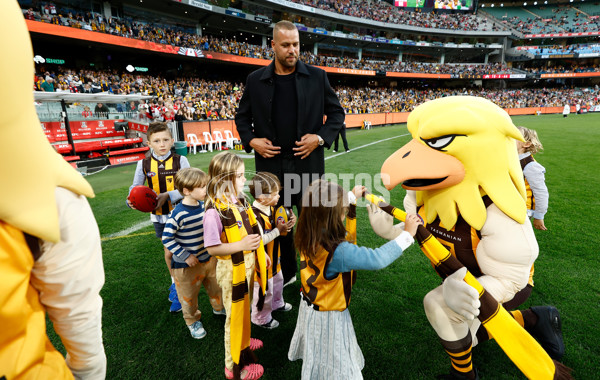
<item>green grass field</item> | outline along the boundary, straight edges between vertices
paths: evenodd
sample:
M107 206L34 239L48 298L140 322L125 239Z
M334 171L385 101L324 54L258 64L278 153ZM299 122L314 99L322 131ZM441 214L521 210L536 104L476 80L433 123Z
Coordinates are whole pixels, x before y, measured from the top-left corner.
M162 248L150 225L124 236L113 235L147 219L148 215L126 208L125 198L132 179L135 165L109 169L87 177L97 195L90 200L103 238L103 251L106 279L102 294L104 300L103 319L104 342L108 361L108 379L224 379L223 317L213 316L205 291L200 294L199 307L206 312L202 319L208 334L202 341L191 338L181 315L168 313L167 288L170 282L163 258ZM514 117L514 123L536 129L546 149L535 157L547 170L546 179L550 194L550 208L545 220L548 231L536 231L540 249L536 267L534 292L524 306L553 304L561 311L566 349L563 363L572 368L575 379L595 379L600 369L600 264L598 231L596 218L599 208L600 114L572 115L566 119L559 115ZM422 301L425 294L441 282L418 247L413 246L399 259L383 271L359 272L350 307L356 334L366 360L364 379L432 379L438 374L448 372L450 364L424 314ZM327 153L326 169L327 173L378 173L384 160L410 139L404 124L365 131L351 130L347 135L352 152L345 154ZM302 362L288 362L287 351L296 324L299 286L298 282L284 289L284 298L295 307L291 312L276 314L281 326L273 331L253 327L252 335L263 340L266 347L256 353L265 369L264 379L298 379ZM474 348L474 360L482 379L520 379L524 377L493 341ZM360 245L375 247L385 242L371 231L365 209L358 213L358 240ZM191 165L206 170L213 153L188 155ZM391 203L401 206L404 191L399 188L392 191ZM245 159L247 170L254 169L253 158ZM53 342L65 352L57 337L50 331Z

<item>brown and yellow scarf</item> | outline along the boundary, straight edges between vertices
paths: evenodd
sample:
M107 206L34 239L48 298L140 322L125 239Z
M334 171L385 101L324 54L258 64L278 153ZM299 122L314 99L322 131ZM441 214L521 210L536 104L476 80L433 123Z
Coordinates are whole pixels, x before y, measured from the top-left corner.
M250 305L245 271L244 252L240 251L230 255L233 266L232 287L232 300L230 326L231 356L234 362L233 374L235 379L239 378L241 369L246 365L256 361L249 348L250 342ZM250 233L255 234L260 234L260 232L255 215L251 207L247 207L246 202L240 200L240 209L234 204L220 200L216 200L214 206L221 215L225 238L228 243L237 242ZM261 290L261 294L265 292L267 281L266 255L262 239L256 253L256 261L258 265L256 272ZM242 213L246 214L247 218L242 218Z

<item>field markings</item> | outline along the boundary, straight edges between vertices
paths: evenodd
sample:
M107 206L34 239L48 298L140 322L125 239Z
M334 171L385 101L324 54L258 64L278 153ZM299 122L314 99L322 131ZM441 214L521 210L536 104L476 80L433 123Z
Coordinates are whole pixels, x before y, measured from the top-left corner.
M353 151L367 147L373 145L386 141L393 139L400 138L398 137L410 136L410 132L405 134L399 135L372 142L355 148L351 148L349 152L342 152L328 156L324 159L326 160L337 157L341 155L347 154Z
M149 219L144 221L136 224L128 228L118 232L111 234L106 235L101 238L102 241L106 241L126 237L155 233L154 231L149 232L130 235L134 232L146 227L152 225L152 223Z

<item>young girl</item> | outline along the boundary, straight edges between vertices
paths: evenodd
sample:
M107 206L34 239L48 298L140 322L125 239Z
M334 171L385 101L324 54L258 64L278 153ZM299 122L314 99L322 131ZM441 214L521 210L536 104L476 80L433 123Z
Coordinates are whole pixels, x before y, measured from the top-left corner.
M303 359L302 379L362 379L361 371L364 366L364 358L357 342L348 308L352 287L356 278L354 270L361 269L373 270L386 267L401 255L403 251L412 244L420 218L413 213L406 217L405 230L395 239L376 249L356 246L356 197L363 195L366 189L362 186L357 186L347 195L339 185L323 180L315 180L305 191L302 201L303 208L298 222L295 243L301 258L301 298L297 323L288 354L290 360Z
M520 126L518 128L526 142L516 141L519 157L525 180L527 192L527 200L528 216L533 218L533 227L539 230L547 230L544 223L544 216L548 209L549 192L545 183L545 168L536 161L534 159L532 155L541 151L543 147L537 135L536 131Z
M204 220L204 243L210 255L217 257L217 281L223 292L223 304L226 311L225 334L225 375L227 379L243 379L252 380L259 379L264 371L263 367L256 363L256 357L250 352L263 346L261 341L250 338L250 309L251 301L248 289L254 289L253 280L256 261L258 278L263 292L266 287L266 269L268 264L255 216L243 197L243 189L246 179L244 175L245 167L241 158L230 152L221 152L210 161L208 173L210 178L207 188L207 207Z

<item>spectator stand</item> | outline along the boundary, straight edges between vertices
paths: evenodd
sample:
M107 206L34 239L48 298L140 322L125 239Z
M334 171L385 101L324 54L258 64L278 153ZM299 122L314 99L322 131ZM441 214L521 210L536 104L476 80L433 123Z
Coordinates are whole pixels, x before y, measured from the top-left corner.
M137 119L138 114L123 112L122 103L136 102L143 99L150 99L152 96L134 95L117 95L101 93L91 94L51 92L39 92L35 91L34 96L41 125L48 139L55 149L69 162L82 173L87 174L90 168L95 168L137 161L144 157L149 148L143 144L144 140L140 132L147 130L147 121ZM90 115L80 112L84 104L99 104L107 105L108 112ZM135 127L130 129L130 125Z

